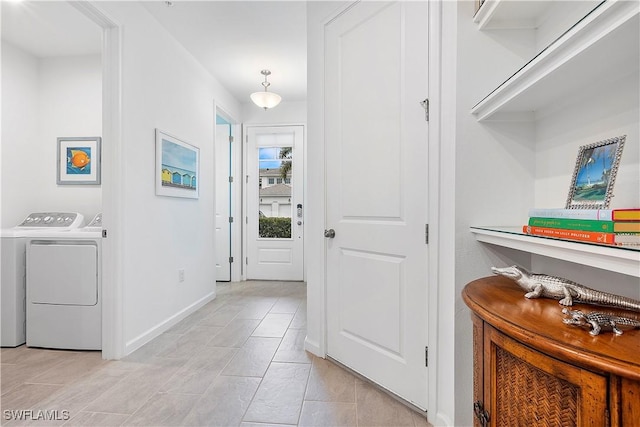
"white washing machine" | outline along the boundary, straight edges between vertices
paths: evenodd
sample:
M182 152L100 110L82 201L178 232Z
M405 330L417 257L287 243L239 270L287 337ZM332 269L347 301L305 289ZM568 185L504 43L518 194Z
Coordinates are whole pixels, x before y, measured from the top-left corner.
M101 247L102 231L101 214L98 214L86 227L68 231L27 237L26 242L26 287L27 293L26 316L27 327L26 340L27 346L49 348L83 350L100 350L102 342L101 281Z
M27 237L44 233L48 234L76 229L84 224L84 216L78 213L52 212L45 212L41 213L33 213L27 216L24 221L15 227L1 230L1 281L0 285L1 293L0 297L1 303L1 347L14 347L24 344L26 340L26 322L25 259L25 246Z

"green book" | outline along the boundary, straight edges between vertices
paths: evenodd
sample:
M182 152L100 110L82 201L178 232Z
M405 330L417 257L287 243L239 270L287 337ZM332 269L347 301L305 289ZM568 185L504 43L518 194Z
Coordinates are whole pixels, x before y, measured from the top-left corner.
M614 221L591 220L587 220L563 218L554 218L532 217L529 220L529 225L534 226L551 228L575 230L587 231L610 232L614 232Z

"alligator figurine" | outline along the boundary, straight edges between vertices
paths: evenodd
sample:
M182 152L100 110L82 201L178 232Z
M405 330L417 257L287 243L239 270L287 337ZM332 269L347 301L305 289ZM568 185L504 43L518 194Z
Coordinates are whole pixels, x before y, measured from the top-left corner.
M593 336L598 335L603 328L612 330L616 335L620 335L624 332L617 327L620 325L629 326L633 328L640 328L640 321L631 318L623 317L601 312L595 312L585 313L581 311L564 308L561 313L571 316L562 320L566 324L581 326L587 325L591 326L591 330L588 332Z
M546 297L558 300L561 305L568 306L572 306L574 301L590 304L626 309L640 312L640 301L630 298L600 291L586 287L577 283L560 277L531 273L521 267L515 265L510 267L500 268L492 267L491 269L494 274L503 276L513 280L522 288L526 291L525 298L532 298Z

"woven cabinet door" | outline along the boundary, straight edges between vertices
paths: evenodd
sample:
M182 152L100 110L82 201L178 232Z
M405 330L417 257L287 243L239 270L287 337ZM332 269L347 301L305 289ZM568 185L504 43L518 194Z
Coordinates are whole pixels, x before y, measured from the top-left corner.
M484 405L489 414L491 426L554 427L592 426L597 427L607 426L608 421L607 410L608 386L606 377L563 362L536 351L514 340L485 324L484 333Z

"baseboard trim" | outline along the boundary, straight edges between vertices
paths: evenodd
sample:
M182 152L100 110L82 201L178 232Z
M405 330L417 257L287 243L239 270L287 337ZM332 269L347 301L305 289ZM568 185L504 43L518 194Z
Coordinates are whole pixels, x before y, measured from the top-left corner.
M326 355L322 353L319 344L316 342L309 340L308 335L306 338L305 336L304 349L307 351L318 357L323 358L325 358Z
M155 326L133 339L125 343L124 356L129 355L141 347L160 335L190 315L194 313L216 297L216 292L214 291L197 301Z

